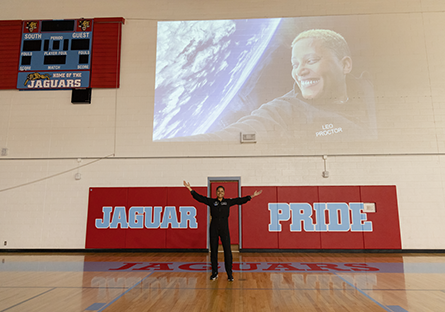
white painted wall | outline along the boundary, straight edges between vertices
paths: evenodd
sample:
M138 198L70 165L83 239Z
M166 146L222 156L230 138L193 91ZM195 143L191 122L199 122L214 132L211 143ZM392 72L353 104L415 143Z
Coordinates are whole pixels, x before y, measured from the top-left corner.
M0 148L8 148L8 155L0 158L0 246L5 240L9 244L0 248L84 248L89 187L111 186L180 186L185 178L196 186L206 186L208 176L241 176L242 185L397 185L403 249L445 249L443 221L445 217L444 179L445 171L445 60L445 2L440 0L370 1L334 0L330 1L260 0L193 1L175 0L152 1L134 0L118 2L99 0L82 3L70 1L48 0L41 2L23 0L2 3L0 13L0 20L50 19L88 17L124 17L121 74L121 88L114 90L94 89L92 105L71 105L69 91L20 92L16 90L0 90ZM378 44L370 53L379 54L386 64L376 64L375 90L378 103L379 141L360 143L328 144L309 150L284 142L245 144L234 142L152 143L152 134L156 49L156 25L158 20L187 20L341 15L367 14ZM400 42L384 42L391 30L401 33ZM327 162L330 178L322 178L323 154L329 155ZM73 178L78 169L83 178L78 181ZM394 54L404 62L393 64Z

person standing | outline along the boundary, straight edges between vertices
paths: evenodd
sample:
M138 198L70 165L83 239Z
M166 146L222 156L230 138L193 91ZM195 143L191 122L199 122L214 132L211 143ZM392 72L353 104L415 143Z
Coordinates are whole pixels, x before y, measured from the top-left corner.
M220 237L223 246L224 254L224 260L226 272L228 277L228 281L233 282L232 263L232 255L230 241L230 237L228 221L231 206L244 204L262 193L262 191L255 191L253 195L230 199L224 198L225 190L223 186L217 186L216 193L217 198L210 198L199 194L191 188L190 183L183 181L184 186L190 191L194 199L209 206L210 208L212 218L209 229L210 235L211 260L212 274L209 280L216 280L218 277L218 242Z

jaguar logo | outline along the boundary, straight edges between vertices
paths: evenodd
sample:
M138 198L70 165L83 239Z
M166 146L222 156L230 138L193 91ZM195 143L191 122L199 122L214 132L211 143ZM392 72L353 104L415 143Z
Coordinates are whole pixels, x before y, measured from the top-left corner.
M37 22L32 21L30 22L26 22L26 29L28 29L28 31L32 33L37 27Z
M90 20L80 20L78 26L82 31L86 31L90 26L91 25Z
M39 80L43 79L50 80L51 76L50 74L41 74L36 72L34 73L29 74L28 73L27 78L25 82L24 85L25 87L29 81L35 80Z

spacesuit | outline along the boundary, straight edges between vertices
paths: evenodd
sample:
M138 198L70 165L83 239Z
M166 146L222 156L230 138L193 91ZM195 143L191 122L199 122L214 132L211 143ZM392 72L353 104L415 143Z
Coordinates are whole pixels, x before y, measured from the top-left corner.
M223 246L225 267L228 277L232 279L232 255L230 243L230 237L228 221L231 206L244 204L251 200L251 196L248 196L230 199L223 198L221 201L216 198L210 198L203 196L192 190L191 193L194 199L209 206L212 218L209 231L210 235L211 260L212 270L212 275L217 274L218 272L218 237L220 237Z

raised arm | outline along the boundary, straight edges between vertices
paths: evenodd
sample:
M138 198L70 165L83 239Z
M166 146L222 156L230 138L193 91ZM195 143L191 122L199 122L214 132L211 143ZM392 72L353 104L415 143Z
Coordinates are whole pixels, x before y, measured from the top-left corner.
M189 191L192 191L192 189L189 182L183 181L183 185L187 188L188 188Z
M206 197L199 194L191 188L190 183L185 181L183 181L183 185L190 191L193 198L199 202L209 205L211 204L212 200L211 198Z
M236 198L228 200L230 201L229 204L230 206L237 205L241 205L246 203L252 199L253 198L261 194L262 192L262 190L258 191L255 191L254 194L243 197Z
M251 198L253 198L261 194L262 192L262 190L258 191L255 190L254 194L250 195Z

